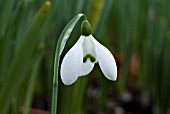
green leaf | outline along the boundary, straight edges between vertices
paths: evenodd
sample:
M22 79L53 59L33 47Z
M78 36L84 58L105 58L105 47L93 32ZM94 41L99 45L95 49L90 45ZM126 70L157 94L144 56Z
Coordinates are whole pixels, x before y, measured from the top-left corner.
M44 23L49 12L51 6L49 1L46 1L44 4L38 11L34 17L28 28L26 33L23 35L24 40L21 45L20 45L18 50L12 61L11 65L9 67L8 73L6 79L4 80L5 84L4 82L2 89L0 91L0 102L4 104L0 107L0 112L1 114L5 114L8 109L10 103L12 98L15 96L20 89L23 82L25 80L30 68L31 68L30 61L32 60L32 56L34 51L36 48L37 44L40 39L38 37L39 33L43 27Z
M3 2L0 12L0 18L1 16L0 21L0 36L3 36L9 20L10 19L10 15L12 12L12 8L14 4L12 4L16 1L12 0L7 0L3 1Z
M58 50L57 51L59 52L60 56L62 52L69 37L74 27L78 21L83 15L84 17L84 14L79 14L73 18L64 29L61 34L58 41L57 46L58 46L57 48Z
M33 64L32 71L28 81L29 82L28 85L26 95L25 105L24 110L24 114L29 114L30 108L32 102L32 98L34 93L36 82L37 84L36 80L38 75L39 68L41 64L41 61L43 57L44 53L44 49L42 48L37 50L36 51L33 58L33 62L32 62ZM41 43L40 46L41 48Z
M100 16L99 20L94 31L94 32L97 36L95 37L98 37L101 32L105 22L109 14L109 12L111 8L114 1L115 0L106 0L104 3L104 5L101 13Z

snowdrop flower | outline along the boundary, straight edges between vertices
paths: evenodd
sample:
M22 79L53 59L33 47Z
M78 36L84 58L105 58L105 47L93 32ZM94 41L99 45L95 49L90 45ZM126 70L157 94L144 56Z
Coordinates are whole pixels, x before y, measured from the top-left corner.
M91 27L88 21L86 20L84 20L82 24L81 30L81 34L82 34L78 40L72 48L68 51L63 60L61 64L61 69L60 73L61 77L62 80L65 85L69 85L75 82L79 76L83 76L89 74L92 70L96 62L97 63L98 61L100 68L107 79L112 80L116 80L117 76L117 68L115 60L113 56L109 50L104 46L97 41L91 34Z

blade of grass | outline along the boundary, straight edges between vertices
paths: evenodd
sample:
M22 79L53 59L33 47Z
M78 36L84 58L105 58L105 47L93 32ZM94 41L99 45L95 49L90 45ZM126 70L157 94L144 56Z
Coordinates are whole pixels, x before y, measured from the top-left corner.
M105 0L103 4L104 4L104 5L101 12L99 19L99 21L97 23L94 33L96 36L97 37L99 37L99 33L101 33L101 31L104 25L105 21L107 18L112 5L114 1L115 0Z
M97 24L99 21L102 11L102 10L104 6L104 0L92 0L91 3L90 11L89 18L89 22L91 23L92 31L93 33L96 28L97 26Z
M16 12L15 10L12 16L11 17L13 18L11 18L7 27L7 29L5 33L4 32L4 37L6 38L0 39L0 53L3 53L2 56L0 56L0 83L3 84L3 80L6 76L6 74L8 70L8 66L10 65L13 55L14 51L13 53L14 47L14 43L13 43L16 38L16 33L17 35L16 31L18 30L18 25L20 21L19 17L22 15L20 15L22 10L22 3L19 2L17 5Z
M14 4L14 0L6 0L2 2L4 3L3 4L0 11L0 18L1 16L0 21L0 36L3 36L9 20L10 19L10 15L12 12L12 8Z
M7 79L6 79L1 91L0 92L0 102L5 104L2 104L4 105L0 107L0 110L1 114L5 114L8 108L12 97L16 94L20 87L20 86L25 78L26 78L26 74L28 73L29 69L32 66L28 65L29 61L34 49L35 49L37 42L39 40L37 37L39 32L43 26L43 24L46 19L47 15L49 12L51 6L49 1L46 1L44 4L37 13L33 19L33 20L28 29L28 30L24 36L24 40L25 39L22 45L17 53L14 57L13 59L7 75ZM22 70L22 71L19 70L23 69Z
M31 77L30 75L28 87L26 94L26 99L24 109L24 114L29 114L31 103L35 87L37 77L38 73L38 71L42 58L44 54L44 51L42 47L39 47L42 49L37 50L39 51L35 53L35 57L32 59L34 59L32 63L34 64L32 70Z

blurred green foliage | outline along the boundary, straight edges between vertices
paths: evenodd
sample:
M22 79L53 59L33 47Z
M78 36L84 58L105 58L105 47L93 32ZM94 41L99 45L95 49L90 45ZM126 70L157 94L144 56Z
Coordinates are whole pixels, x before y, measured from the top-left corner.
M8 113L13 114L18 114L23 105L25 108L25 114L28 114L34 93L45 94L49 97L48 107L50 107L51 101L52 82L53 70L55 47L60 34L63 29L72 18L79 13L85 13L92 26L94 36L103 44L110 49L116 58L119 69L118 78L117 82L111 82L103 78L102 74L97 68L88 76L80 78L71 86L64 86L61 82L59 76L59 93L58 110L59 114L80 114L80 112L86 112L87 107L86 102L87 90L92 81L95 80L99 85L101 93L96 104L102 109L104 109L110 88L115 88L120 96L125 90L127 82L132 80L136 83L138 87L142 89L144 93L151 95L154 114L169 114L170 100L169 101L170 92L170 69L170 52L169 54L170 46L170 0L51 0L51 7L46 0L0 0L0 114L4 114ZM71 38L68 42L65 50L63 56L79 37L80 33L80 21L71 34ZM134 59L136 66L131 63Z

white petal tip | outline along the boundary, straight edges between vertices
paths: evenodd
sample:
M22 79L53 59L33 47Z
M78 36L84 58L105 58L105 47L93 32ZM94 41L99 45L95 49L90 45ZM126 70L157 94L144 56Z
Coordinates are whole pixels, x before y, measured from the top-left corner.
M117 67L116 62L113 56L109 50L104 46L97 41L97 40L92 37L94 36L90 36L95 45L96 52L97 56L97 60L102 71L106 78L110 80L115 81L117 78Z
M80 16L85 15L82 13L77 14Z
M75 81L74 82L70 81L63 81L62 79L63 84L66 85L72 85Z
M117 75L111 75L113 76L106 75L105 76L108 80L115 81L117 80Z

